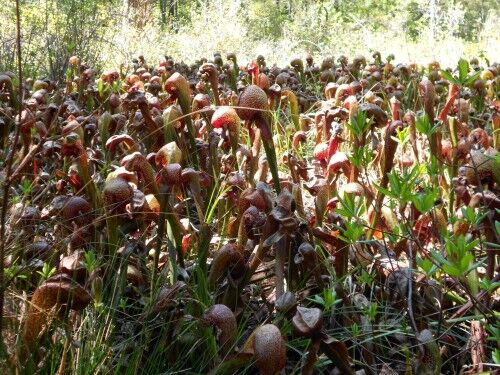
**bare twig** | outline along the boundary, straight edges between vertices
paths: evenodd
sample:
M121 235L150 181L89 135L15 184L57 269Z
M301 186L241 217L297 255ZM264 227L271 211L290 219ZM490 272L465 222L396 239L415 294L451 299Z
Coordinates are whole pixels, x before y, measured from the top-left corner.
M484 330L479 321L475 320L471 322L471 336L469 342L471 357L473 364L473 371L482 372L484 369L484 363L486 359L485 344L485 334Z

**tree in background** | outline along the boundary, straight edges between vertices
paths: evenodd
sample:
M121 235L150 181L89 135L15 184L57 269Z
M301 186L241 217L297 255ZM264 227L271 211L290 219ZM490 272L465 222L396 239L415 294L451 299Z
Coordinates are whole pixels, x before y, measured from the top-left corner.
M23 68L27 75L42 75L54 78L63 77L67 67L68 56L76 54L97 68L101 65L100 56L101 50L112 41L107 39L107 30L117 16L113 11L113 1L105 0L65 0L61 1L51 0L37 0L24 3L22 7L23 27L22 32L24 55ZM0 52L0 70L11 70L15 63L12 45L7 42L13 40L13 27L1 27L0 36L1 45ZM4 11L0 19L0 26L9 25L14 22L14 13L11 1L1 0L0 5Z

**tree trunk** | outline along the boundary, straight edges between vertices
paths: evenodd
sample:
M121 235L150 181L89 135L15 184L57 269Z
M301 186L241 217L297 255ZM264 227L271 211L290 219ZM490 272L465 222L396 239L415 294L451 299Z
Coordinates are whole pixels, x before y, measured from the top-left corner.
M160 11L161 17L161 23L162 27L166 25L167 23L167 15L166 11L167 5L166 0L159 0Z
M176 4L176 0L170 0L169 9L169 16L173 19L175 18L176 10L175 12Z

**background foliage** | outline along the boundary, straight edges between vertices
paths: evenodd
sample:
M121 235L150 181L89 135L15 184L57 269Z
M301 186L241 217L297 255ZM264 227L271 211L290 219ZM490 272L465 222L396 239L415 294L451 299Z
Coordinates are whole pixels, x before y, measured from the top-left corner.
M398 59L425 63L434 58L453 66L460 55L477 55L486 50L490 59L498 61L499 39L494 26L499 14L496 0L467 1L463 0L325 0L321 1L299 0L294 1L274 0L244 1L162 0L24 0L22 4L24 63L28 73L61 78L66 68L68 54L76 54L95 67L115 66L130 60L132 56L142 54L155 61L165 54L188 61L204 56L210 57L214 51L235 52L242 58L250 59L252 54L263 54L270 61L282 64L288 62L293 55L303 55L309 52L319 56L362 53L380 49L383 55L394 53ZM13 70L15 59L14 1L0 0L0 70Z

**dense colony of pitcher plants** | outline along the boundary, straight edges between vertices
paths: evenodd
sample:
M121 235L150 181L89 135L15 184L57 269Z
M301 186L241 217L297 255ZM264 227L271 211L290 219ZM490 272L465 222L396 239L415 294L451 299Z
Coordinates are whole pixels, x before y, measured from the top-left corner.
M500 230L500 67L484 59L460 59L456 68L444 68L437 61L426 65L395 63L393 56L343 56L316 61L310 56L292 59L287 67L272 66L261 56L244 65L235 55L216 55L188 66L167 56L158 64L140 57L117 70L97 71L74 56L69 59L65 81L19 77L11 72L0 73L0 159L3 203L7 204L3 256L3 340L6 368L13 373L132 373L405 374L473 373L493 370L495 358L500 361L498 323L498 257Z

